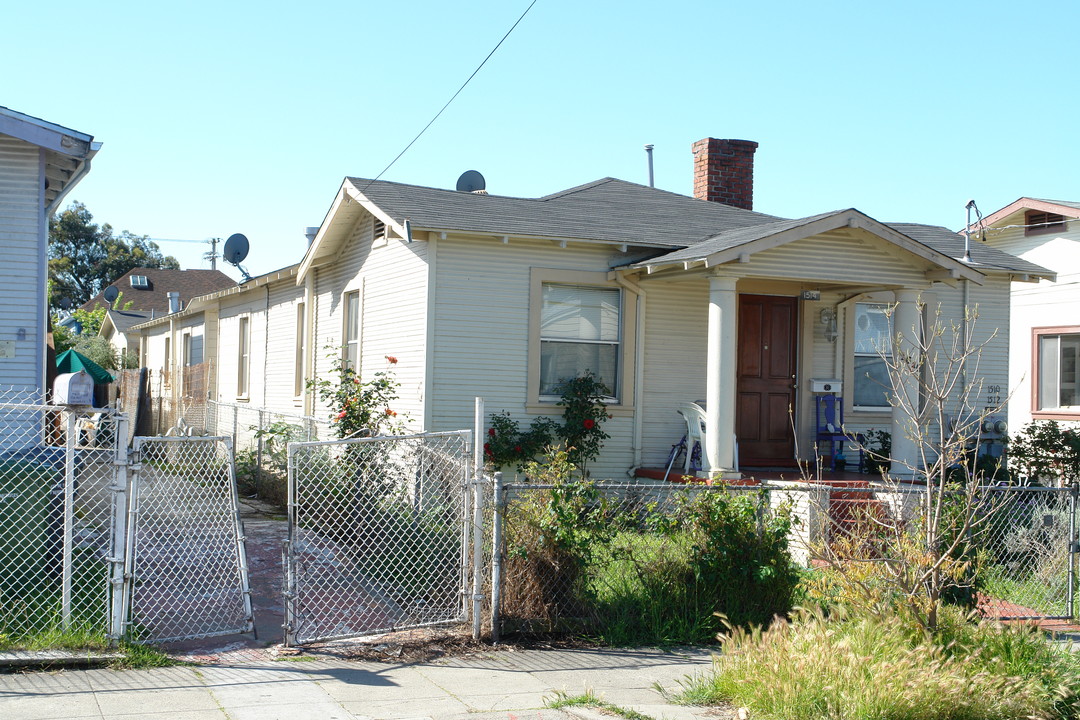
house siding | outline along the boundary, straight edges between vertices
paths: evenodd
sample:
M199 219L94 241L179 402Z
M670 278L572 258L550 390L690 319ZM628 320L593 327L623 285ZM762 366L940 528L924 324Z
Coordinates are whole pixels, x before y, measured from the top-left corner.
M0 283L4 299L0 306L0 340L14 342L14 358L0 358L0 385L5 391L14 389L21 393L41 393L43 380L43 359L44 301L45 283L43 260L45 238L40 150L34 145L5 136L0 136L0 243L3 247L3 261L0 265ZM25 339L17 340L19 329L25 330Z
M484 397L486 414L508 411L524 429L536 415L527 411L528 352L530 273L532 268L603 271L626 256L607 246L574 245L571 250L550 242L517 240L504 244L494 239L477 239L451 235L436 244L432 379L432 430L472 428L475 397ZM621 413L604 425L610 435L598 460L589 466L593 477L625 479L632 455L633 416ZM549 415L559 417L561 409L552 405Z
M1068 221L1066 233L1025 235L1023 228L991 229L987 237L987 244L1057 272L1057 281L1042 280L1037 283L1015 282L1011 284L1010 351L1012 360L1010 368L1009 387L1012 392L1009 405L1009 426L1014 432L1032 420L1033 390L1031 381L1034 369L1032 353L1032 329L1040 327L1080 326L1080 221ZM1024 218L1021 214L1014 222L1022 224ZM1007 217L1002 223L1012 223Z
M340 346L343 340L344 312L342 297L345 292L361 292L360 351L360 374L365 380L388 367L387 356L398 358L392 372L400 384L399 400L393 408L412 430L428 430L424 415L426 357L427 289L428 285L427 244L422 242L409 243L393 238L372 248L373 223L371 215L364 215L357 222L334 262L317 268L315 277L314 364L316 378L332 380ZM325 404L316 397L314 415L324 417L330 412Z

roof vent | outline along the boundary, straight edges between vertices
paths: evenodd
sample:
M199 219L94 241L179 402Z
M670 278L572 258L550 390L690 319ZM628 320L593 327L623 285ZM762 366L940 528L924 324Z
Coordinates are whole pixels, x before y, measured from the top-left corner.
M180 312L182 308L180 293L176 291L167 292L169 314Z
M305 228L304 234L309 244L310 245L314 240L317 235L320 228L317 226L310 226Z

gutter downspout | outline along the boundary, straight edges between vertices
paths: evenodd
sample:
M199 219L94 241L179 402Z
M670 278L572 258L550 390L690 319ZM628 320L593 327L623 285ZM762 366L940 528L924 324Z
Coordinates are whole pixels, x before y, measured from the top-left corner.
M314 274L317 270L311 269L305 278L305 356L302 360L304 367L303 414L312 416L314 412L312 392L307 389L307 382L314 378L314 354L313 350L315 341L314 334L315 329L314 324L315 313L314 308Z
M634 404L635 408L632 439L632 467L628 469L627 473L632 479L635 475L636 470L642 466L643 444L643 400L642 393L644 377L644 342L645 316L647 304L647 294L640 285L632 282L626 278L625 271L615 271L615 279L618 284L630 292L635 294L637 298L637 312L635 334Z

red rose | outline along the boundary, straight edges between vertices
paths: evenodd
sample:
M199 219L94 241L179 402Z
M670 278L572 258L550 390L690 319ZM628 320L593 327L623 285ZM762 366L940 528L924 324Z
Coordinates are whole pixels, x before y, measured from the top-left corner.
M344 410L340 411L337 416L338 419L342 419L346 416L347 412Z
M496 431L494 428L490 428L488 431L488 435L493 437L494 436L496 435Z
M515 446L514 451L515 453L520 454L523 452L522 448L520 445L516 445L518 446Z
M396 357L388 355L385 357L389 364L397 364L398 361Z
M595 427L595 421L590 418L584 419L584 425L585 429L590 430Z

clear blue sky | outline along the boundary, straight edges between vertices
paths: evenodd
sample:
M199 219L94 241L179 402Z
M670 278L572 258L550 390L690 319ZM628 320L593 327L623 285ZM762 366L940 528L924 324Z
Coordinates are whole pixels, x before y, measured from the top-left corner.
M1080 2L741 2L597 0L541 0L429 132L383 178L450 189L463 170L481 170L492 193L535 197L606 176L647 183L644 143L654 143L657 186L688 195L691 189L691 143L707 136L757 140L755 209L791 218L853 206L880 220L962 226L970 197L987 214L1024 195L1080 201L1076 75ZM1 105L94 135L104 145L90 173L67 199L84 201L98 221L152 237L201 240L243 231L253 243L246 267L255 275L299 261L305 247L302 229L321 222L344 175L372 177L381 171L457 89L528 5L528 0L244 3L196 0L182 3L12 3L5 9ZM205 267L201 245L161 244L187 267Z

